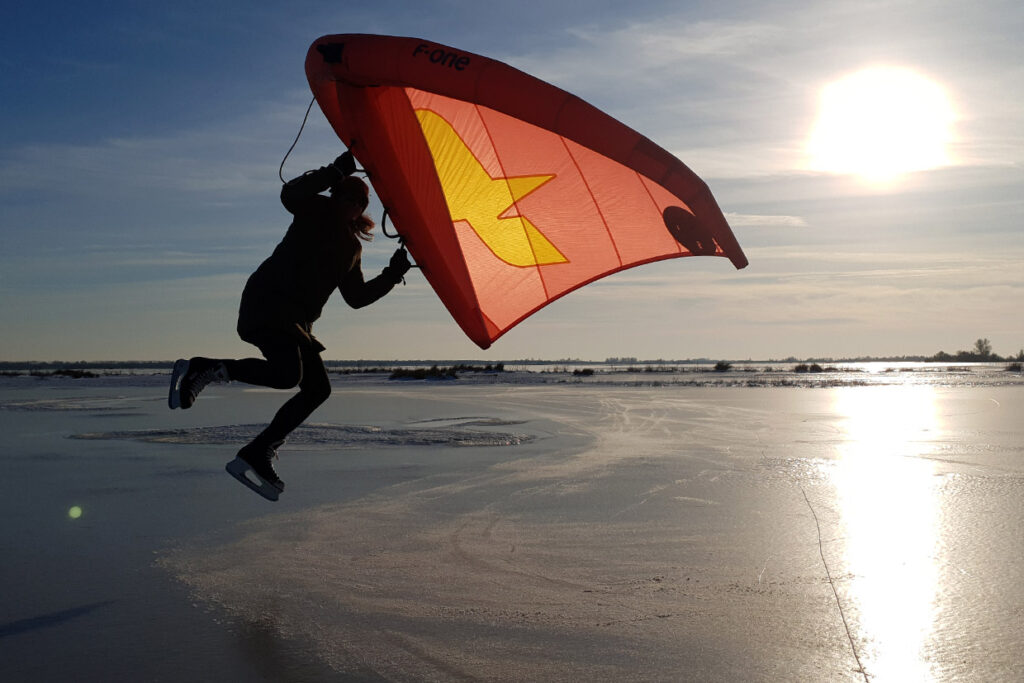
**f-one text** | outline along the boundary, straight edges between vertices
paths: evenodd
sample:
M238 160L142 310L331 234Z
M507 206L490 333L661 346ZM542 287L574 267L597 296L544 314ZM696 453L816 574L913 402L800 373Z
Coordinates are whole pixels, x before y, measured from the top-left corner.
M413 58L427 58L431 63L461 71L467 67L470 61L470 57L451 50L439 47L433 47L427 44L420 43L415 49L413 53Z

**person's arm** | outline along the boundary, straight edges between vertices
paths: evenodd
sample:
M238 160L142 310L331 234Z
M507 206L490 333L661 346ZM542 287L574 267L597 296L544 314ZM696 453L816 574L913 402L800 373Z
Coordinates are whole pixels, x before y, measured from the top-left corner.
M326 190L346 176L351 175L355 169L355 162L350 152L345 152L329 165L308 172L284 184L281 193L281 201L285 208L292 214L296 214L301 211L306 200Z
M392 256L388 266L384 268L381 274L370 280L365 282L358 258L352 269L348 271L339 287L342 297L351 308L361 308L375 302L390 292L397 283L402 281L403 277L411 266L404 248L399 248Z

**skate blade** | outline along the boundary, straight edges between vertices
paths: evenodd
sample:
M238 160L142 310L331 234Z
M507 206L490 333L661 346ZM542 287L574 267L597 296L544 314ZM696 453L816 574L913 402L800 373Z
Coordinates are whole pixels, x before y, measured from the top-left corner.
M225 468L227 472L240 482L261 496L271 501L277 501L281 492L278 488L261 478L245 461L237 457L228 463Z
M172 371L168 400L168 404L171 409L181 408L181 397L180 390L181 381L187 372L189 365L189 361L185 359L180 359L175 362Z

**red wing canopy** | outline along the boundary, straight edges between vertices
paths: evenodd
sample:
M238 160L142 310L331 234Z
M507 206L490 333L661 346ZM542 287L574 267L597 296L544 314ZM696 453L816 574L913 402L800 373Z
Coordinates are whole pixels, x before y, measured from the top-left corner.
M706 184L670 153L577 97L500 62L446 46L414 38L348 34L321 37L310 46L305 67L312 91L332 127L369 174L371 183L422 272L464 332L482 349L547 303L605 275L655 260L694 255L726 256L739 269L748 262Z

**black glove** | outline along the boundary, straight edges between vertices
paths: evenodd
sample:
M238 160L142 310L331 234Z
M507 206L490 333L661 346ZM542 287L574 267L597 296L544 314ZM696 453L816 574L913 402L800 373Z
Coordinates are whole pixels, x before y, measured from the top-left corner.
M396 284L401 281L411 267L405 247L401 247L395 251L390 260L389 265L384 269Z
M332 165L335 170L343 176L348 176L355 172L356 167L354 158L350 151L347 151L336 158Z

